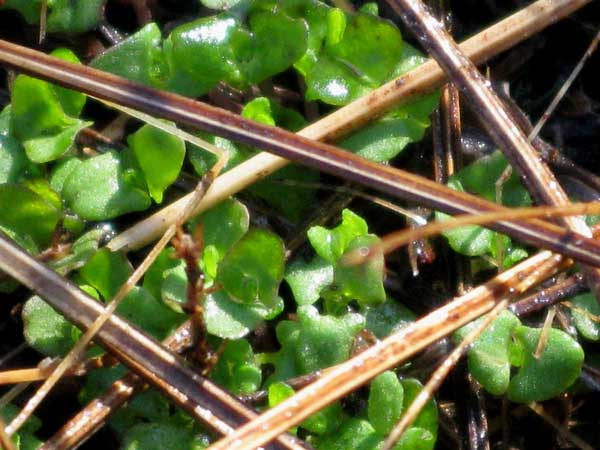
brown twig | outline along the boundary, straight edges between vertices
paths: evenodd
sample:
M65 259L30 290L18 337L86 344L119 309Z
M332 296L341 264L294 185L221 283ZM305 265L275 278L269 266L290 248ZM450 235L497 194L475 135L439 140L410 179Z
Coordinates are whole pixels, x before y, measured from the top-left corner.
M100 330L95 339L109 350L127 366L157 388L196 419L201 421L214 431L224 434L231 432L234 428L254 417L255 413L247 408L236 399L206 379L197 375L180 359L165 349L157 342L117 316L112 315ZM18 247L6 235L0 234L0 268L29 288L35 291L69 320L81 328L88 328L103 311L104 307L73 284L39 262ZM275 446L282 449L301 448L291 437L281 436Z
M594 448L586 442L583 439L572 432L564 425L562 424L555 418L544 410L543 406L537 403L532 403L527 406L533 411L541 417L560 433L560 435L573 444L578 448L582 450L594 450Z
M44 444L40 450L64 450L75 447L101 427L111 415L115 412L136 393L141 391L145 387L145 382L133 373L129 373L112 384L103 394L89 402L83 409L67 422L48 440ZM187 321L162 343L173 352L180 353L194 343L193 334L194 330L191 321Z
M584 279L582 274L577 273L558 283L550 287L541 289L541 290L513 304L509 308L514 314L520 317L536 312L561 301L566 298L570 298L587 290Z
M489 134L507 157L513 167L520 173L522 181L536 200L541 204L556 205L569 204L569 199L552 173L542 161L524 133L511 119L509 112L471 60L465 55L437 19L431 14L420 0L387 0L393 9L398 13L424 46L435 58L452 80L469 100L471 108L475 110ZM591 288L600 303L600 269L582 266L583 271ZM581 217L565 217L562 222L572 231L591 238L591 232Z
M336 153L330 146L325 153L326 146L319 146L272 127L264 127L211 107L170 94L159 92L88 68L76 66L0 41L0 60L34 75L120 103L125 103L138 109L179 121L277 152L281 155L383 190L403 198L451 213L473 212L474 200L470 195L458 200L455 192L441 191L438 185L399 171L387 171L347 153ZM587 1L553 2L541 1L520 12L466 42L464 49L476 59L483 59L554 21L563 14L583 5ZM341 116L335 113L319 123L318 127L310 126L301 133L308 137L317 132L320 138L329 138L348 131L350 126L361 125L360 117L366 121L379 111L391 106L390 99L398 100L397 95L414 93L423 83L430 89L443 78L433 62L424 73L426 64L368 97L371 103L358 114L356 107L360 105L360 101L340 110ZM278 157L261 154L219 178L215 183L215 194L207 197L196 212L202 210L283 166L288 162ZM567 241L569 236L547 236L553 232L547 229L528 230L500 223L502 231L532 244L562 252L592 264L598 264L598 257L595 251L581 251L580 247L593 247L597 244L583 238L579 246ZM130 233L138 234L137 243L148 242L158 230L162 231L169 221L164 215L150 218ZM121 248L128 239L121 235L121 239L111 243L110 249ZM179 211L181 204L174 204L175 209ZM90 79L91 72L97 75ZM346 118L337 124L340 117ZM321 153L318 159L314 153Z
M107 73L86 67L72 64L47 55L0 40L0 61L36 76L51 80L66 87L73 88L114 103L123 104L162 117L181 122L255 146L266 148L278 155L388 193L394 196L452 214L457 213L472 213L501 209L498 205L465 193L456 191L411 173L369 161L353 154L322 143L316 142L281 129L253 122L231 113L178 95L155 90ZM505 222L495 223L494 228L523 241L569 255L581 261L600 266L600 243L583 236L572 237L571 232L559 228L553 225L534 221L521 223ZM235 178L239 172L229 171L215 181L213 191L218 190L218 195L207 194L200 205L204 207L222 199L223 189L228 192L236 192L240 186L240 180ZM280 163L265 169L265 160L273 160L273 156L262 154L236 167L254 174L259 167L260 177L286 164L286 160L279 157ZM186 196L173 204L176 215L190 198ZM109 249L116 250L113 244Z
M466 350L497 317L508 305L507 299L501 301L488 313L484 317L481 322L472 330L468 334L435 371L423 388L417 395L403 415L401 419L394 427L384 442L380 450L392 450L400 438L407 429L414 421L420 412L458 362Z
M264 444L283 431L298 425L304 419L365 383L378 374L405 361L416 353L470 321L491 310L500 298L512 298L554 273L562 267L571 264L560 256L544 251L504 272L486 283L455 299L347 361L329 369L316 381L281 403L263 413L257 418L211 446L209 450L225 450L233 448L234 442L236 450L251 450Z

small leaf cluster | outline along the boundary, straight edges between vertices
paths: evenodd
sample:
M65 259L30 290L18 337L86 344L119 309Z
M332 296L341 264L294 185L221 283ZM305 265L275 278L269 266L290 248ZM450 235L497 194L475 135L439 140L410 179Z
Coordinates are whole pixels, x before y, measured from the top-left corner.
M505 310L481 335L472 345L468 353L469 370L475 379L490 393L496 395L506 395L509 400L522 403L546 400L556 396L570 387L579 376L583 363L584 353L578 342L564 331L552 328L548 332L546 341L540 344L543 330L526 326L513 314ZM457 340L462 339L479 321L475 321L464 327L455 334Z
M508 166L508 162L501 152L497 151L490 155L482 157L459 171L450 178L448 185L454 189L475 194L489 201L496 202L501 200L504 205L512 207L522 207L531 205L531 199L526 189L521 183L517 175L513 173L502 185L500 190L501 198L497 198L496 181L500 179ZM509 267L528 256L527 252L522 246L513 242L508 236L477 225L470 225L446 231L443 233L452 249L461 254L473 257L487 256L499 261L498 265L502 268ZM448 215L438 212L435 217L439 220L448 219ZM479 267L487 267L483 260L479 260Z
M46 26L48 32L62 32L77 33L86 31L94 28L98 23L100 16L100 9L105 0L5 0L0 7L0 9L13 9L19 12L29 24L35 24L39 23L40 17L40 11L42 7L42 2L46 3L47 11L47 21Z
M299 428L313 433L308 441L318 450L362 450L378 448L422 388L421 383L414 379L399 379L394 372L388 371L376 377L370 384L366 410L357 416L351 417L346 414L338 403L331 405L303 422ZM438 424L437 408L433 400L427 404L411 426L407 430L395 446L393 450L433 449L437 438ZM272 384L269 388L269 407L274 406L294 393L293 389L283 382Z

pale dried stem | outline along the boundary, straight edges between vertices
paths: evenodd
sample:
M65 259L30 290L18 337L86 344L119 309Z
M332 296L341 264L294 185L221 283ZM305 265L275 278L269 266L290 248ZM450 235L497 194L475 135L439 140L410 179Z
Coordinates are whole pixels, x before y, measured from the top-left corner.
M548 167L539 156L519 126L515 123L506 107L469 57L455 42L439 21L430 13L421 0L386 0L415 34L422 44L435 58L456 85L468 99L471 107L480 118L484 127L514 168L518 171L524 184L539 204L562 205L569 203L569 198ZM600 269L582 265L582 270L590 287L600 303ZM582 217L564 217L562 221L569 230L590 238L592 233Z
M472 330L468 334L460 343L444 360L438 368L434 371L429 380L412 402L400 420L394 427L384 442L380 450L391 450L395 445L407 429L415 420L423 408L433 396L435 392L458 362L466 350L468 346L472 344L491 323L509 305L506 299L499 302L490 312L486 314L481 322Z
M25 383L20 383L14 386L0 398L0 411L26 389L32 383L24 382Z
M424 226L413 229L404 229L384 236L379 243L369 248L367 253L362 248L354 251L344 256L344 264L357 264L361 263L370 256L381 252L387 254L415 240L428 238L447 231L469 225L484 225L503 220L509 220L526 219L542 217L555 217L588 214L600 214L600 202L591 202L589 203L579 203L557 206L550 206L515 208L500 212L485 213L474 215L466 215L456 216L447 220L432 222Z
M5 450L17 450L17 448L13 442L10 438L10 436L6 433L6 429L4 420L0 417L0 444L2 449Z
M48 369L38 368L31 368L29 369L20 369L4 371L0 372L0 385L13 384L28 382L38 381L46 379L48 377L49 373Z
M546 318L542 327L536 348L533 354L534 359L539 359L543 353L548 340L550 331L552 328L552 324L554 320L556 313L556 305L549 308L546 314Z
M429 59L425 63L397 79L387 83L371 93L359 99L301 130L298 135L316 140L333 141L377 118L390 109L408 101L416 96L430 91L440 86L445 80L445 74L434 60ZM540 0L521 10L465 41L461 46L461 50L473 61L479 64L529 37L588 3L590 0ZM195 212L200 213L273 173L289 163L286 159L267 153L260 153L227 172L216 179L210 193L201 202ZM188 197L184 197L115 237L109 243L107 247L114 251L140 248L160 236L173 220L175 214Z
M212 445L208 450L224 450L232 448L239 450L250 450L262 446L284 431L298 425L306 418L365 383L378 374L402 363L418 352L467 323L490 311L497 303L499 298L511 299L573 262L548 251L544 251L498 275L486 283L455 299L347 361L327 371L321 378L250 422L244 425L231 434Z
M155 245L141 263L122 286L102 312L85 332L75 345L57 366L36 392L27 402L20 412L11 422L5 430L9 436L15 433L24 423L59 380L79 359L100 328L104 325L127 295L139 281L164 248L174 236L178 226L182 226L209 188L212 182L226 162L226 158L221 158L200 182L176 217L175 223L169 226L162 237Z
M101 102L112 108L120 111L128 115L144 122L170 134L178 137L186 142L193 144L221 158L225 153L226 151L210 143L205 140L184 131L180 129L176 126L168 122L156 118L148 114L111 102L103 100L99 98L95 98L96 100Z
M531 141L537 137L540 131L551 115L568 90L583 68L585 64L597 47L600 41L600 32L599 30L592 40L581 58L564 83L554 97L530 133L528 139Z

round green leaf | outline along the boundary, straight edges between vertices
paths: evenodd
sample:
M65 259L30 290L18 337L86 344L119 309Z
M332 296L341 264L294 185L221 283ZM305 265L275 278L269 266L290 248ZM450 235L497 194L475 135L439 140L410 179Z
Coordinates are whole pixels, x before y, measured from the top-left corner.
M416 315L410 310L394 299L388 298L385 302L379 305L372 306L365 308L364 314L366 319L366 328L373 332L377 338L382 339L393 333L398 331L416 319Z
M227 15L214 16L202 18L175 28L164 42L164 50L171 72L170 87L181 93L192 95L199 95L206 92L220 81L239 83L242 78L232 43L239 45L251 38L241 29L237 20Z
M244 339L227 342L225 349L221 354L217 363L211 373L211 378L219 384L227 389L235 395L239 395L248 394L256 391L260 387L262 376L260 368L256 363L252 348L248 341Z
M343 38L335 43L328 42L326 49L328 54L337 59L345 62L371 83L379 84L386 80L402 55L402 37L400 32L392 23L370 14L356 13L344 29ZM380 44L385 41L384 47Z
M128 137L128 143L144 175L150 195L158 204L162 202L164 190L176 180L181 169L185 155L185 144L182 139L149 125L144 125L136 132Z
M0 135L0 184L18 182L29 162L23 148L19 142L11 137L10 136Z
M507 311L503 311L483 332L471 346L468 352L468 361L469 369L476 380L489 392L495 395L500 395L506 392L509 385L511 366L511 345L512 335L516 327L520 326L520 321L515 315ZM455 340L460 341L475 327L480 323L482 318L465 326L456 332Z
M281 238L263 229L255 229L250 231L233 246L220 264L218 272L218 282L222 284L225 291L233 298L242 303L251 304L261 303L270 306L276 298L278 288L283 276L285 250Z
M317 256L312 261L308 262L301 260L297 260L290 264L286 270L285 279L290 286L295 300L298 305L307 305L315 303L320 297L321 290L333 283L334 267L327 261Z
M307 26L303 20L295 19L280 11L266 11L252 13L249 18L249 27L253 38L251 44L251 58L244 54L238 54L241 69L248 83L255 84L283 71L293 65L306 52Z
M94 287L102 296L104 300L110 300L117 292L133 271L130 263L122 253L115 253L104 248L96 252L93 257L79 270L79 273L86 283Z
M126 450L201 450L205 448L204 441L195 435L191 430L184 427L180 427L164 422L151 422L147 423L141 423L135 426L126 432L121 449Z
M403 404L403 387L395 373L391 371L387 371L374 378L370 385L370 390L368 402L368 415L369 421L379 434L386 435L390 432L401 416Z
M111 151L105 154L93 157L82 162L72 171L64 182L63 191L63 196L70 208L82 218L90 220L104 220L116 217L128 212L144 210L150 205L150 200L144 192L128 183L124 176L124 170L121 160L116 152Z
M52 2L48 2L50 9L47 20L47 27L50 32L83 32L94 28L97 24L100 18L100 8L105 0L87 0L83 1L61 0L53 0Z
M166 84L166 76L161 45L162 38L160 29L155 23L151 23L114 46L108 49L92 61L91 66L95 68L109 72L143 84L160 88Z
M342 211L342 223L335 228L330 230L320 226L311 227L307 232L307 236L311 244L319 256L333 264L337 263L339 259L345 251L349 243L356 237L366 235L368 232L367 222L347 208Z
M320 315L315 307L309 306L298 307L297 313L300 331L295 352L296 361L301 374L309 373L343 362L349 357L354 337L364 326L364 318L357 314L348 314L340 318L327 315Z
M382 438L368 421L356 418L352 418L345 421L339 429L334 434L329 434L323 438L318 440L315 444L317 450L372 450L377 448L381 442Z
M35 296L28 299L23 308L22 315L24 326L24 336L28 344L39 352L48 356L63 356L70 350L75 343L78 329L57 312L47 303L38 296Z
M257 306L241 304L231 299L223 289L207 296L204 301L204 316L208 333L226 339L238 339L244 336L261 324L267 318L271 316L276 315L283 310L283 302L280 298L272 308L266 308L262 306Z
M23 186L12 184L2 184L0 188L0 226L10 230L21 237L28 237L34 241L37 246L43 247L49 243L55 230L57 224L62 214L61 210L50 200Z
M346 298L355 300L362 304L371 305L383 303L386 299L386 294L383 284L384 272L385 270L383 253L377 252L363 263L350 265L339 264L335 267L334 274L334 284L337 291ZM368 249L373 246L379 244L380 240L375 235L357 236L347 246L346 253L363 249Z
M178 325L184 320L185 316L177 313L155 298L145 289L140 287L134 287L132 290L117 308L117 314L137 325L158 339L163 339Z
M512 378L507 392L509 400L522 403L547 400L565 391L578 377L581 371L584 357L584 353L580 345L571 337L563 331L556 329L551 329L548 334L548 339L539 358L534 356L540 338L541 330L522 326L518 326L514 332L514 336L524 348L524 360L516 375Z
M248 231L249 225L249 215L247 207L240 202L234 199L229 199L224 201L202 214L196 223L202 226L202 231L205 247L212 246L218 251L219 258L223 258L226 253L231 247L237 241Z

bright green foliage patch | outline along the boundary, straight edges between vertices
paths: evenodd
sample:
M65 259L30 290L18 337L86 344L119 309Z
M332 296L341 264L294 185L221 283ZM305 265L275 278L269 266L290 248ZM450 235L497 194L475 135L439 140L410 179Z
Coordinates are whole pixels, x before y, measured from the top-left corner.
M185 143L179 138L146 124L135 133L129 136L128 143L143 173L151 197L157 203L161 203L164 190L176 180L181 169L185 155Z
M92 157L74 166L64 182L62 194L69 207L83 219L100 221L114 218L129 212L144 210L150 205L150 200L147 194L131 180L122 158L120 154L111 151L105 154ZM92 191L89 186L96 186Z
M522 351L520 367L516 374L511 380L507 393L509 400L524 403L549 399L566 390L579 376L582 367L584 356L582 348L576 341L562 330L554 329L550 330L547 341L539 358L534 357L541 334L541 329L535 329L519 325L515 330L515 338Z
M252 348L248 341L243 339L228 342L215 367L211 375L213 379L222 386L226 388L235 395L239 395L248 394L254 392L260 388L262 378L262 374L259 366L256 361Z
M596 341L600 340L600 323L594 319L600 316L600 306L599 306L595 296L591 293L585 293L577 296L571 300L576 308L572 310L573 321L579 333L585 338L591 341Z
M510 312L503 311L500 315L480 336L472 345L468 353L468 361L471 372L487 391L495 395L502 395L508 388L510 379L511 365L512 337L514 330L520 323L519 319ZM456 334L457 340L461 340L475 327L481 322L475 321L460 329Z
M48 10L47 19L47 30L50 32L81 32L89 30L95 27L99 20L100 16L100 10L103 0L46 0ZM6 0L0 8L1 9L14 9L21 13L28 23L32 24L39 23L42 0Z
M274 304L277 300L277 293L279 285L283 277L284 261L284 247L279 237L262 229L254 229L241 238L230 250L219 266L217 281L223 285L223 289L234 299L244 304L263 304L269 306Z
M317 255L311 262L298 260L291 264L286 275L286 280L291 287L297 303L301 305L314 303L322 296L332 303L344 304L354 299L364 306L383 303L387 297L383 286L384 270L384 263L382 254L376 254L360 265L347 265L342 260L343 254L358 251L366 251L380 241L376 236L368 234L367 224L361 217L347 209L342 212L342 223L331 230L317 225L308 230L308 238Z
M0 189L0 228L10 231L23 240L31 242L36 247L43 247L49 244L56 226L62 215L62 209L53 196L44 196L25 186L14 184L1 184Z
M22 314L24 325L24 335L27 342L31 347L46 355L53 356L62 356L66 354L74 344L78 338L80 334L79 330L38 296L34 296L25 303Z
M365 450L379 448L385 438L421 389L422 385L416 379L407 379L399 380L393 372L388 371L381 374L371 382L366 414L366 417L344 417L338 418L339 425L324 435L310 441L317 450L329 450L334 449ZM437 437L437 410L434 401L429 401L415 421L407 430L396 445L393 450L430 450L434 448Z
M384 270L384 261L383 254L379 252L361 264L355 265L337 264L334 273L334 283L340 294L344 297L354 299L365 305L370 305L382 303L386 300L386 295L383 284ZM373 235L366 235L354 238L349 244L345 253L362 250L367 252L370 247L379 244L379 239Z
M275 372L269 381L282 381L297 375L309 373L341 362L348 359L354 337L364 326L364 318L358 314L348 314L338 317L327 315L320 315L317 309L312 306L300 306L297 311L298 321L283 321L278 324L276 330L278 340L282 347L280 351L266 358L275 366Z
M36 163L42 163L54 160L61 156L71 147L78 132L92 123L77 119L86 100L84 95L21 74L14 81L11 93L12 107L10 111L11 121L11 134L17 139L21 141L30 160ZM79 63L75 55L67 49L58 49L52 55L71 62Z
M511 242L510 238L482 227L473 225L450 230L443 233L452 248L459 253L469 256L476 256L489 255L494 258L502 257L502 266L509 267L527 256L526 251L521 247ZM482 158L461 170L450 179L449 186L455 189L477 194L490 201L496 201L496 191L495 182L500 178L507 166L507 162L504 156L498 151L493 154ZM513 173L509 179L502 185L501 196L502 203L508 206L528 206L532 203L529 195L520 182L517 175ZM435 217L439 220L443 220L449 216L437 212Z
M122 285L131 274L133 270L131 265L123 254L119 253L113 253L106 249L100 249L79 271L79 275L84 279L86 283L95 288L106 301L112 299Z
M371 381L368 403L368 416L371 424L379 434L388 435L401 416L402 411L404 391L402 386L395 373L389 371L381 374Z
M340 225L330 230L320 226L312 227L308 232L308 239L318 255L333 264L336 263L346 250L351 241L357 237L365 235L368 233L367 223L360 217L351 211L346 209L342 213L342 221Z
M210 378L238 396L266 389L271 407L295 392L285 381L344 362L357 350L365 328L381 340L414 320L416 315L384 292L384 256L375 254L362 265L344 265L344 256L356 251L365 252L379 241L360 215L344 209L340 223L308 229L310 247L287 263L283 239L265 228L251 227L248 207L232 198L190 220L185 230L203 241L198 264L207 292L199 297L210 345L215 348L227 340ZM298 132L307 124L301 104L307 99L307 111L321 113L345 104L422 64L426 57L404 41L396 25L379 17L374 2L351 14L316 0L198 1L220 12L178 25L167 34L152 22L97 57L91 65L150 86L193 96L226 94L230 87L244 118ZM91 124L80 117L87 99L84 95L25 76L17 76L11 87L11 104L0 113L0 228L33 254L48 248L60 225L70 233L71 253L49 264L104 303L112 299L143 254L112 253L102 248L105 232L92 222L117 219L117 227L136 219L134 213L180 194L174 184L185 170L203 176L216 161L216 156L146 124L122 140L127 146L98 146L82 153L75 138L81 129ZM541 331L525 326L510 313L503 313L469 350L469 366L475 378L490 392L522 403L550 398L569 388L581 370L583 351L571 337L554 329L539 359L533 356ZM318 450L376 450L423 386L418 381L385 371L353 399L335 403L302 422L295 430ZM186 319L181 305L189 301L185 264L170 247L164 250L143 278L117 309L117 313L160 340ZM149 389L132 400L110 420L125 449L203 449L210 440L192 419L174 408L158 393ZM411 142L421 140L439 99L436 92L389 111L381 119L344 138L340 146L374 161L389 162ZM246 190L252 201L283 216L281 224L302 223L317 204L319 173L292 164ZM46 355L64 355L81 333L39 297L32 297L23 305L24 334L31 347ZM527 254L506 237L479 227L469 227L445 233L453 249L465 255L490 257L507 267ZM69 33L89 30L97 24L100 1L48 0L48 30ZM496 154L471 164L453 177L449 185L496 201L494 182L507 166L503 156ZM432 400L398 443L395 450L433 449L437 436L437 408ZM86 376L80 399L87 402L125 373L124 367L96 369ZM230 153L225 171L244 161L260 150L205 133L198 135ZM530 199L515 175L502 188L502 201L509 206L529 205ZM40 1L6 0L1 8L18 9L31 24L39 20ZM582 336L597 341L597 328L583 312L575 310L573 319ZM275 330L278 347L253 348L265 323ZM35 448L40 442L25 431L16 438L24 449ZM598 315L597 305L584 297L572 300L577 307ZM58 49L53 54L75 64L79 60L69 49ZM276 94L281 88L302 90L303 98ZM15 289L15 282L2 282L0 290ZM456 333L462 337L474 324Z
M474 343L468 353L469 368L474 377L492 394L499 395L506 393L511 401L525 403L546 400L559 394L571 386L581 371L584 355L581 346L571 337L561 330L550 329L547 340L539 357L535 355L542 330L521 325L518 318L511 313L505 311L494 321ZM456 337L461 340L478 322L473 322L457 332ZM511 367L518 367L513 376Z
M301 260L297 260L289 265L286 270L285 280L291 287L296 302L299 306L304 305L312 304L319 300L321 290L333 283L334 269L330 263L317 255L313 260L307 263Z

